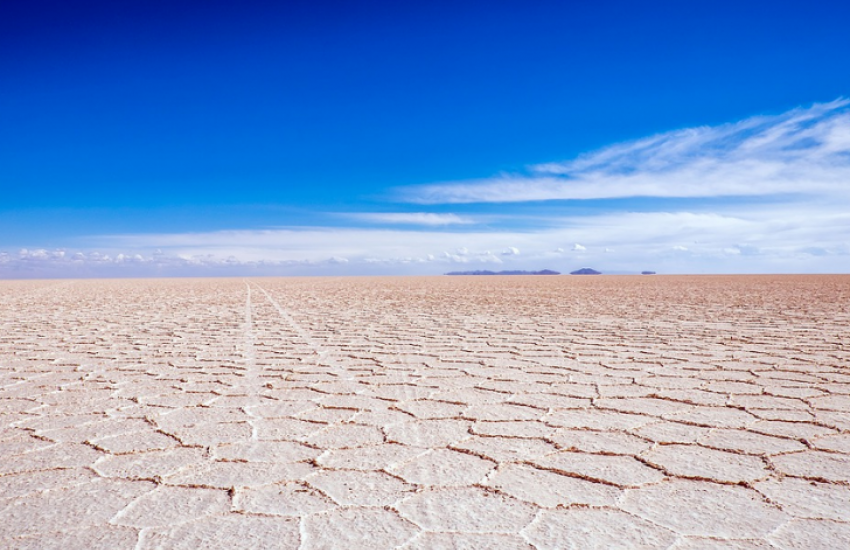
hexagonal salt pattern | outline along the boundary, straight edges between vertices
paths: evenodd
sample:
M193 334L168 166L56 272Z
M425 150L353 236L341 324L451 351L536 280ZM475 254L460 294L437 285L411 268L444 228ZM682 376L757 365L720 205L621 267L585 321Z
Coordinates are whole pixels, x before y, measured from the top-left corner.
M529 277L79 281L0 281L0 547L13 549L214 548L353 549L776 549L850 548L850 276L626 277Z

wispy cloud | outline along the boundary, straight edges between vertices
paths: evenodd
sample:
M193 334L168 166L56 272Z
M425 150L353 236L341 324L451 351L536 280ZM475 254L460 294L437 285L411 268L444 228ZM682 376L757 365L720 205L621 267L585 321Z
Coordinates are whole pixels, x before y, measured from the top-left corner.
M426 204L444 203L519 202L564 199L603 199L633 197L722 197L794 194L850 198L850 101L844 99L793 110L780 115L755 117L731 124L679 130L605 148L568 161L531 166L526 173L500 176L481 180L453 182L400 189L399 194L407 201Z
M411 212L391 213L355 213L345 214L346 217L373 223L382 224L416 225L431 226L464 225L474 224L476 222L471 218L448 213Z

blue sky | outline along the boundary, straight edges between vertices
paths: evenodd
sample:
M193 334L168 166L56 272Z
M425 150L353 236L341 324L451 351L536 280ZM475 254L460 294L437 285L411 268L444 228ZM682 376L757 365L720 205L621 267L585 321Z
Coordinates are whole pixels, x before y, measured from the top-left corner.
M461 269L573 269L587 265L612 274L651 270L674 273L849 272L850 261L850 105L850 4L843 2L434 2L282 3L278 7L227 2L35 2L4 6L0 24L0 277L209 275L434 274Z

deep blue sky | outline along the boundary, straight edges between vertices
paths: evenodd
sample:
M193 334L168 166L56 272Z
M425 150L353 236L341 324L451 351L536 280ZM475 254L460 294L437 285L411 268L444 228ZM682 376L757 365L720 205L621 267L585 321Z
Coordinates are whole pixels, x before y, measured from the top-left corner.
M342 224L339 212L421 212L423 207L398 201L395 188L520 172L530 165L567 160L609 145L682 128L719 125L762 114L773 115L850 95L850 2L714 2L432 2L282 3L278 7L221 2L4 2L0 22L0 247L65 247L82 236ZM463 206L466 213L514 212L513 206ZM458 212L458 208L436 204L428 212ZM579 206L575 203L548 205L560 212Z

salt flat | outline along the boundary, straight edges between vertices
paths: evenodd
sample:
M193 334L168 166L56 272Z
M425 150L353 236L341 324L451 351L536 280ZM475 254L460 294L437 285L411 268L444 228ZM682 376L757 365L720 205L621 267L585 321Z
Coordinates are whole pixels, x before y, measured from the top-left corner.
M233 279L0 282L0 547L9 549L190 548L500 549L625 548L732 549L850 548L850 276L560 277L509 277Z

